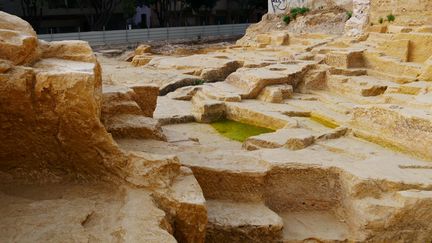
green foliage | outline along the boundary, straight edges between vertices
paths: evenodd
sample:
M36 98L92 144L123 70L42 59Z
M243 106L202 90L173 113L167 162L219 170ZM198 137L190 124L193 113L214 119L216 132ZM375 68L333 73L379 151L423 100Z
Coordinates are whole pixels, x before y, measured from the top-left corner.
M303 7L299 9L299 13L302 14L304 14L310 11L310 9L306 7Z
M284 23L285 22L287 24L289 24L291 20L291 17L288 15L284 15L282 19Z
M130 18L134 16L136 12L136 8L137 4L135 0L123 0L122 3L123 12L126 18Z
M393 14L389 14L388 16L387 14L387 20L388 22L392 22L395 21L395 16Z
M353 14L352 11L347 11L346 13L349 20L351 18Z
M199 80L195 80L193 85L201 85L205 83L205 81L201 79L197 79Z
M302 14L302 15L310 11L310 9L306 7L298 7L290 9L290 14L293 19L296 19L297 15Z
M380 24L383 24L384 20L381 16L378 21Z
M252 136L255 136L260 134L274 132L274 130L266 128L251 125L233 121L229 120L223 120L221 121L215 122L211 124L213 128L214 128L222 135L226 137L236 141L243 142L248 138Z

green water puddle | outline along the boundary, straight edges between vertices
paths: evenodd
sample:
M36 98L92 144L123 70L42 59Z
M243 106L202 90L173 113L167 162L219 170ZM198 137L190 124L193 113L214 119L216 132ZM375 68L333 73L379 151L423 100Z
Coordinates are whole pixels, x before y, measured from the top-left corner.
M265 133L269 133L274 132L274 130L262 127L247 124L229 120L223 120L217 122L211 123L211 126L216 130L223 136L236 141L243 142L248 138L252 136L254 136Z

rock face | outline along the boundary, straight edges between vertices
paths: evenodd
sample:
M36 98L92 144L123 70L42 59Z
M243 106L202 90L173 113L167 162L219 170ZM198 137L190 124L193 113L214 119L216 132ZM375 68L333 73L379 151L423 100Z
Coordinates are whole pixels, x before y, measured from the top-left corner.
M231 60L224 56L215 56L197 55L188 56L179 58L168 58L164 57L160 58L155 58L149 62L148 66L154 67L160 69L173 69L182 70L184 74L192 74L198 76L205 81L212 82L224 80L228 75L236 70L244 64L235 60Z
M37 47L38 43L36 33L28 23L21 19L15 16L10 15L2 12L0 15L1 20L0 27L0 35L3 41L0 44L0 55L1 59L7 60L11 62L16 65L21 64L28 64L33 62L37 60L40 54Z
M123 174L121 167L126 165L127 161L101 123L99 119L101 108L101 75L100 66L95 60L88 45L78 41L47 43L39 43L31 26L18 18L1 12L0 17L1 34L0 57L8 68L4 68L0 76L0 138L2 142L0 146L0 167L1 171L23 180L54 180L65 176L73 178L79 176L94 178L102 176L111 178Z
M369 23L370 4L370 0L353 0L353 13L351 18L346 22L345 29L345 34L348 36L358 36L363 34L365 29Z
M432 5L430 1L407 1L399 0L395 1L377 0L371 0L371 21L377 23L380 17L385 19L388 14L391 13L396 17L395 22L399 25L408 25L412 26L430 24L432 20Z
M52 241L77 242L177 242L172 233L191 242L203 242L207 220L206 210L199 187L188 187L195 182L192 173L183 172L177 156L164 156L121 150L101 121L102 114L114 135L133 137L137 136L162 140L166 139L157 121L152 118L160 88L144 86L120 89L112 88L103 94L101 68L87 42L80 41L44 42L38 40L30 25L18 18L0 11L0 199L1 205L0 242L48 242ZM173 201L163 206L170 215L157 208L154 199Z
M268 13L271 14L279 14L284 12L288 9L289 11L289 8L302 7L307 7L313 10L320 9L327 7L331 7L338 6L344 8L348 10L352 8L352 0L319 0L297 1L292 1L286 0L278 1L268 0Z

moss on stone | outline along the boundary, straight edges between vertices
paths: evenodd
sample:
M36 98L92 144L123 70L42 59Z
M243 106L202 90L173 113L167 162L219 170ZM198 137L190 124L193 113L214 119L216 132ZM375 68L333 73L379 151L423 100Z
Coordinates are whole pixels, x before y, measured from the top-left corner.
M330 128L334 129L335 128L339 127L339 124L338 124L333 120L332 119L315 113L311 113L311 117L310 115L311 120L312 120L319 123L324 126Z
M213 128L214 128L222 135L233 140L235 140L241 142L245 141L247 138L261 134L266 133L274 132L274 130L268 128L260 127L243 123L238 122L229 120L223 120L221 121L215 122L211 124Z

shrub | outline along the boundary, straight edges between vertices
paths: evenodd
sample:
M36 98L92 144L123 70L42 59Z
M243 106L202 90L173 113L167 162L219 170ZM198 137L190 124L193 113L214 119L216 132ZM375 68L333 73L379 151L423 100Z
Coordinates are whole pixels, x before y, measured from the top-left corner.
M296 18L298 14L304 14L310 11L310 9L306 7L295 7L297 8L292 8L290 11L291 17L295 19Z
M395 21L395 16L393 14L389 14L388 16L387 14L387 18L388 22L392 22Z
M205 81L200 79L196 80L195 79L194 85L200 85L204 84Z
M310 9L306 7L301 7L303 8L300 8L298 12L301 14L304 14L310 11Z
M353 11L350 11L346 12L348 19L350 19L351 18L353 13L351 12Z
M296 18L298 14L298 8L294 8L290 10L291 17L294 19L296 19Z
M382 17L380 18L379 18L378 22L381 24L383 24L384 20Z
M284 23L289 24L291 21L291 17L288 15L284 15L286 16L283 16L282 20L283 18L283 22L286 22Z

